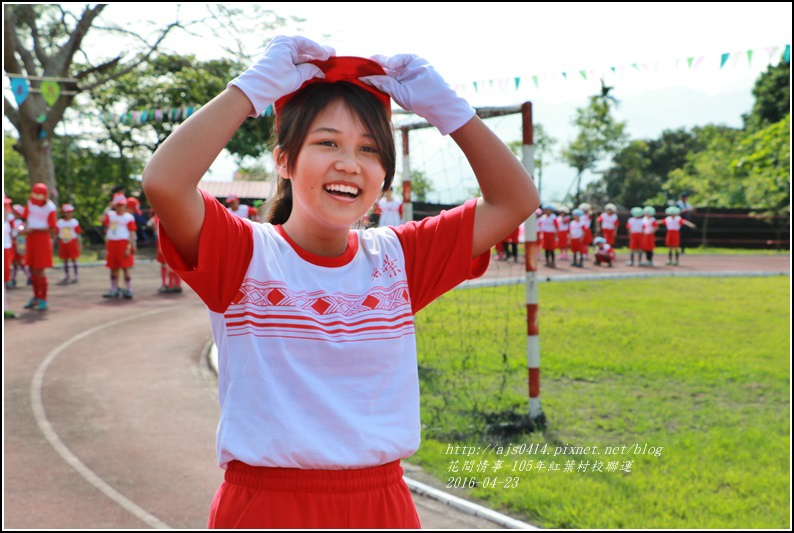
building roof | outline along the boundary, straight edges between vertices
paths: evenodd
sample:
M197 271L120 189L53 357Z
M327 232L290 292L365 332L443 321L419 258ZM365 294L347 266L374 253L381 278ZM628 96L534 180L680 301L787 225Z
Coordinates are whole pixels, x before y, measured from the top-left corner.
M267 181L242 181L238 180L232 181L213 181L202 179L197 186L217 198L226 198L232 195L236 195L242 200L266 200L271 198L274 194L274 183Z

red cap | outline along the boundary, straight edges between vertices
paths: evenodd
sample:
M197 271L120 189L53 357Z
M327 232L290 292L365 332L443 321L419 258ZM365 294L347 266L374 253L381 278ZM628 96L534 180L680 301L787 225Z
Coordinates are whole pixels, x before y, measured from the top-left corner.
M227 197L226 202L228 204L235 201L239 201L239 197L236 195L231 195Z
M117 195L113 197L112 204L114 206L118 205L122 205L126 206L128 202L127 198L122 195Z
M138 199L134 197L130 197L128 198L127 199L127 206L133 210L134 210L136 214L140 215L143 213L142 212L140 208L140 203Z
M61 209L63 213L70 213L75 211L75 209L73 205L67 203L62 205Z
M374 75L387 75L380 64L370 59L352 56L333 56L326 60L313 60L308 62L319 67L325 73L325 78L313 78L307 81L296 91L282 97L275 102L274 109L277 117L285 104L301 89L312 83L347 81L356 85L375 95L390 113L391 107L391 100L389 95L370 85L363 82L358 78Z
M33 185L31 192L31 196L39 195L48 196L49 192L47 185L43 183L37 183Z

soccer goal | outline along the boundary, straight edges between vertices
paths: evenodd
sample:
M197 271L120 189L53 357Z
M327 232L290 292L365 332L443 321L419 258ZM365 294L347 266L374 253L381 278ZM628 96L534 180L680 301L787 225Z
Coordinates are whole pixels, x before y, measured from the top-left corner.
M433 438L459 438L472 434L526 432L546 425L540 404L540 366L537 311L537 246L534 214L519 229L515 256L510 245L492 250L491 266L481 279L465 283L440 298L417 315L416 320L420 382L422 390L422 417L426 433ZM433 209L452 207L480 194L472 169L455 142L413 114L396 114L394 118L397 144L402 150L402 158L398 162L398 187L403 199L403 221L414 220L434 214ZM531 102L520 106L477 109L477 113L521 159L530 174L534 169Z

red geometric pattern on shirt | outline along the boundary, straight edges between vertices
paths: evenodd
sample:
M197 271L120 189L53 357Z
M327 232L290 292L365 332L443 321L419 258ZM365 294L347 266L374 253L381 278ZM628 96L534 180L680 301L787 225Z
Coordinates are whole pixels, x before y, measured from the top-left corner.
M234 302L239 305L246 305L258 307L287 307L296 308L319 315L339 314L343 316L352 316L374 310L389 311L404 306L410 306L410 300L406 281L402 281L389 287L380 288L376 287L361 295L354 295L342 293L329 293L321 291L312 292L291 290L285 283L276 281L260 282L246 277Z

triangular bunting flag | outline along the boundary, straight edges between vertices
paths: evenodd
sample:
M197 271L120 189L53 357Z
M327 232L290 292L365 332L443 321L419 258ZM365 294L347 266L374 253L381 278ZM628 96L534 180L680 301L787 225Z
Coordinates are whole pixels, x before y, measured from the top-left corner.
M532 78L533 82L537 89L538 87L539 89L539 80L537 75L533 75Z
M521 80L520 77L515 77L514 80L515 85L515 89L518 90L520 83Z
M694 62L694 57L688 57L687 59L688 67L691 68L692 68L693 60Z
M752 65L752 63L753 49L752 51L751 49L746 52L748 60L748 64Z
M783 56L783 61L787 63L790 63L790 44L787 44L784 51Z
M587 80L587 74L585 70L580 70L579 72L583 79L586 80Z
M728 60L730 56L730 53L723 53L721 57L720 63L720 67L721 69Z

